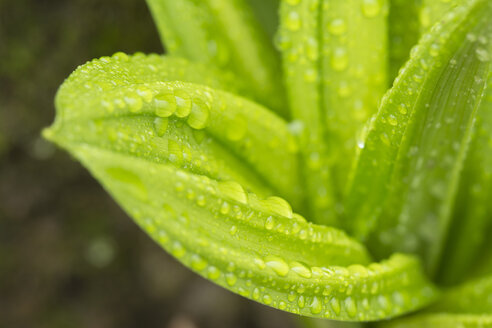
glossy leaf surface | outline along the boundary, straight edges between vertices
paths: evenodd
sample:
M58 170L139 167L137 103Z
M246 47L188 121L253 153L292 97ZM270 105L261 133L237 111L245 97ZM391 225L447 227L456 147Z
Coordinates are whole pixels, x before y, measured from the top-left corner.
M301 138L301 151L311 216L317 222L332 225L338 225L337 212L349 169L356 152L356 145L366 119L376 111L378 101L386 87L386 31L387 1L364 1L360 0L344 1L318 0L296 1L281 1L280 17L281 23L277 38L278 46L282 53L285 78L293 118Z
M284 171L282 177L287 177L296 149L285 122L262 107L230 93L187 82L164 82L148 83L132 76L135 59L118 55L113 60L94 61L78 69L61 88L57 96L57 120L52 128L46 130L45 136L62 146L83 163L145 231L170 253L186 265L203 276L239 294L265 304L293 313L342 320L371 320L390 317L424 306L435 298L436 292L423 274L418 260L410 256L397 254L379 263L372 263L365 247L339 230L309 223L301 216L293 212L289 202L271 195L271 186L284 181L262 173L269 167ZM127 73L110 89L101 89L100 85L115 65ZM117 105L111 110L106 109L108 102ZM245 126L238 126L238 114ZM139 56L137 62L149 60ZM134 91L144 87L148 92Z
M473 33L488 41L490 37L490 4L485 1L472 1L450 13L442 23L435 26L429 33L424 35L390 91L385 95L378 114L370 124L369 131L358 160L345 205L348 229L363 240L368 240L371 249L381 257L396 250L420 254L424 258L430 272L434 272L445 241L460 174L471 137L478 107L481 100L489 70L489 63L480 56L483 45L476 40L471 40L466 36Z
M411 316L406 319L397 320L390 324L382 326L387 327L409 328L414 327L478 327L492 327L492 302L491 298L492 292L492 276L484 277L450 289L443 294L440 300L425 313Z

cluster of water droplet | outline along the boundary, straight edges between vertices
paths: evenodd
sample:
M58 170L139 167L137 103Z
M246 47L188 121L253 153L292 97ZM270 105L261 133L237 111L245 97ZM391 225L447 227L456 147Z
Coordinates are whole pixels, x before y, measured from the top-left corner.
M155 205L155 210L128 205L132 214L155 239L172 254L200 274L242 295L275 307L295 313L318 315L328 318L342 318L364 320L396 314L404 308L409 310L432 295L433 291L421 286L421 278L417 262L411 258L396 255L389 260L364 266L357 264L345 266L317 266L316 263L334 263L321 258L323 254L319 248L319 243L345 243L346 248L351 243L343 233L325 227L309 224L300 216L292 212L290 205L283 199L276 197L261 199L246 191L236 182L216 182L206 177L173 170L166 168L167 186L174 184L174 190L168 190L165 197L158 197L152 188L163 191L160 186L156 187L154 182L146 181L147 177L136 178L136 174L132 172L125 176L123 169L111 176L127 184L148 186L149 203ZM293 247L299 247L295 240L302 241L301 249L308 249L311 256L296 259L288 253L287 242ZM263 233L256 235L255 231L270 231L273 236L272 242L264 249L258 250L253 246L263 237ZM215 215L214 224L200 215ZM164 176L161 167L151 168L154 173ZM345 253L344 257L353 261L355 254ZM329 251L334 251L334 247L325 247Z

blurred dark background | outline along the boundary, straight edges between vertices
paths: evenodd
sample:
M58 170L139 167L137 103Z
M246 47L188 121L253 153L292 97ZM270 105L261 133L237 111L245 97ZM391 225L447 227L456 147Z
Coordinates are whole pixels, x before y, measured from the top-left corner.
M50 124L54 116L53 99L57 88L76 67L90 59L117 52L163 52L144 0L0 0L0 327L159 327L182 328L205 327L297 327L296 317L263 306L234 295L204 280L183 267L152 242L123 212L78 163L40 138L41 129Z

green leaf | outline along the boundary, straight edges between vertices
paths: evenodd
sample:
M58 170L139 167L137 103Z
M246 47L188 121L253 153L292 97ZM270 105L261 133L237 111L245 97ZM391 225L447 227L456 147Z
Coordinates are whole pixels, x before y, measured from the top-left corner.
M469 314L487 314L492 315L492 275L471 281L470 281L458 286L451 288L444 293L438 302L431 307L429 311L438 312Z
M193 133L183 141L183 136L174 136L174 143L184 143L175 150L184 154L175 154L181 165L198 169L197 173L210 175L220 179L236 179L253 191L272 189L296 205L300 202L301 192L297 163L297 145L285 122L263 107L245 99L201 85L181 82L166 82L178 80L223 87L230 81L226 78L220 78L219 72L207 69L200 65L192 65L182 60L154 55L149 56L139 55L130 57L120 53L111 58L95 60L77 69L61 87L56 100L58 110L56 126L62 126L68 121L82 129L87 119L100 119L99 125L106 124L104 120L113 120L112 129L96 129L96 123L92 135L86 132L81 135L73 129L63 129L64 138L90 138L91 142L108 139L108 147L114 143L119 144L120 149L138 156L154 158L163 146L162 142L136 136L134 131L142 122L133 122L132 115L141 114L158 116L163 126L158 134L165 134L167 118L173 114L186 120L192 127L210 132L215 138L210 143L202 131ZM223 156L230 151L238 158ZM245 174L241 178L235 175L238 170ZM152 129L152 120L146 123ZM260 189L252 187L262 185ZM73 110L75 105L80 110ZM228 88L234 87L232 82Z
M371 1L356 0L350 1L311 0L305 1L285 0L281 2L280 16L281 23L277 41L283 55L284 74L293 117L301 135L302 154L310 212L315 222L338 226L336 209L342 195L348 173L356 152L356 143L364 123L370 115L374 113L378 102L386 87L386 28L387 2L379 0Z
M487 90L478 110L476 126L466 161L461 176L450 226L449 236L443 254L438 275L440 281L448 285L462 281L473 262L483 255L480 249L486 239L488 226L492 225L492 204L487 200L492 199L492 74L489 78ZM426 1L424 10L426 17L424 22L429 24L436 22L458 4L457 0L445 2ZM483 56L488 56L486 50L490 51L490 44L488 49L482 48L479 53ZM473 40L478 37L470 33L467 37ZM478 40L484 47L486 42Z
M439 301L423 314L418 314L383 325L383 327L401 328L422 327L465 327L476 328L492 327L492 302L491 298L492 292L492 276L468 282L462 285L450 289L443 294Z
M442 1L428 0L422 0L422 7L420 15L421 30L425 32L425 31L429 29L437 22L443 18L445 14L453 10L456 6L464 4L469 0L446 0Z
M126 59L119 55L113 60L97 60L79 68L61 87L57 96L57 119L54 126L45 131L44 135L66 149L86 166L105 188L148 234L166 250L197 273L234 292L262 303L287 311L304 315L342 320L373 320L395 316L422 307L434 299L435 290L422 273L418 260L410 256L396 254L386 261L371 264L365 247L337 229L308 223L303 217L293 212L289 203L278 197L270 196L270 185L277 186L298 175L291 172L295 154L295 146L284 122L265 108L230 93L187 82L148 82L133 75L135 58ZM109 76L115 82L111 88L101 87ZM288 181L289 190L279 190L288 194L296 182ZM109 112L107 103L116 104ZM115 77L115 66L122 75Z
M169 53L189 59L193 61L202 62L234 72L239 78L244 80L254 96L258 100L285 117L288 115L285 97L280 78L281 72L276 53L271 42L260 26L248 4L243 0L147 0L162 39Z
M273 41L275 33L278 27L278 23L279 19L278 16L279 6L280 0L247 0L256 16L271 40Z
M386 328L433 328L437 327L456 328L488 328L492 327L492 315L469 315L455 314L440 313L436 314L425 314L404 319L389 322L386 324L377 325Z
M422 0L390 0L390 7L388 19L388 29L389 35L388 39L389 43L389 79L392 81L397 75L399 70L406 61L408 60L411 48L418 42L420 27L419 20L419 16L422 4Z
M428 33L424 35L390 91L385 95L378 114L370 124L369 131L355 169L345 204L347 228L357 237L368 241L371 250L376 254L383 257L395 250L420 254L425 260L429 272L434 272L447 234L449 222L461 171L472 133L473 125L488 74L489 64L481 55L484 46L478 40L490 40L490 26L491 5L486 1L471 1L454 11ZM470 34L477 35L477 40L468 38Z

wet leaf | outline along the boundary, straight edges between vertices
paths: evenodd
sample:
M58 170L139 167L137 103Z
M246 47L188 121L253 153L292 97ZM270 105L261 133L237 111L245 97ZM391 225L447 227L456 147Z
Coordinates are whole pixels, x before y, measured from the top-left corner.
M364 246L337 229L310 223L294 212L288 201L270 194L275 188L288 194L291 190L278 187L291 177L295 179L293 163L296 149L286 123L263 107L227 92L188 82L148 82L133 75L135 58L123 58L119 55L113 60L95 61L79 68L62 86L57 96L57 120L53 126L45 131L45 136L67 150L82 163L140 226L167 251L191 269L210 280L238 294L279 309L308 316L357 321L392 317L424 306L435 298L436 291L423 274L418 259L397 253L383 262L373 264ZM109 89L99 87L109 76L118 82ZM112 75L116 64L123 73L120 80ZM117 105L108 112L107 102ZM139 57L137 61L148 61L146 57ZM179 74L187 76L185 67ZM290 180L287 185L291 187L296 183ZM159 56L155 61L165 61Z
M386 75L387 37L386 32L387 1L341 1L319 0L295 1L286 0L281 2L280 18L281 23L277 38L277 44L282 53L285 78L292 114L297 130L301 137L301 148L308 199L308 205L312 217L315 222L331 225L339 225L337 212L349 169L356 152L356 145L365 121L376 111L377 104L386 87Z
M475 120L489 70L489 63L479 55L486 48L477 38L489 41L491 5L484 1L471 1L455 10L426 34L412 52L411 58L395 81L393 88L385 95L378 114L370 124L369 131L355 169L345 204L348 229L358 237L368 241L371 250L379 256L385 256L393 251L401 251L419 254L425 259L429 272L434 272L446 238L459 179L471 137ZM468 38L470 34L476 35L477 39Z
M285 117L288 115L283 88L280 80L281 72L276 53L272 44L256 19L252 10L245 0L147 0L164 44L169 53L195 61L202 62L234 72L238 78L246 81L245 85L250 89L255 98Z

